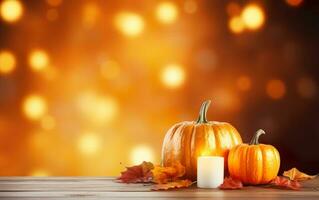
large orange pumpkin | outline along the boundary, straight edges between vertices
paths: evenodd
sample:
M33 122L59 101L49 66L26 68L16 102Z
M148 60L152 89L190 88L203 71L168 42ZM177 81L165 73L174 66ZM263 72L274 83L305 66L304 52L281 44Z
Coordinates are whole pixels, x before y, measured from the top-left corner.
M230 174L233 178L241 180L245 184L257 185L258 184L264 184L268 183L276 177L278 173L280 165L280 157L279 153L276 148L271 145L259 144L258 142L259 136L266 133L262 129L258 130L249 144L241 144L237 146L230 150L228 158L228 170Z
M227 169L227 158L229 150L233 147L243 142L237 130L231 125L225 122L207 121L206 114L211 101L208 100L203 103L200 110L198 121L187 121L176 124L170 128L165 137L162 148L162 166L168 166L177 161L184 165L186 169L186 177L192 180L196 180L197 172L197 157L202 155L221 156L225 157L225 169Z

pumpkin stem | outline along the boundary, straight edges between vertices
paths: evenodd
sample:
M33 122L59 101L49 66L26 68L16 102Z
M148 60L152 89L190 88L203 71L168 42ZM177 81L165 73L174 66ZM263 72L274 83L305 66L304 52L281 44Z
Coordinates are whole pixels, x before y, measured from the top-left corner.
M258 141L260 136L263 134L265 134L265 131L261 129L260 129L258 130L257 130L254 136L250 142L249 145L257 145L260 143Z
M197 122L198 123L206 123L208 122L206 116L208 108L211 102L211 100L206 100L201 106L198 119Z

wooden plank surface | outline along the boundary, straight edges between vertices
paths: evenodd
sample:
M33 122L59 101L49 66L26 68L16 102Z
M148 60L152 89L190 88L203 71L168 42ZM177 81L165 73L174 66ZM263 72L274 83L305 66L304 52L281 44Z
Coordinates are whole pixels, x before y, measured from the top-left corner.
M158 200L163 199L204 199L288 199L319 199L319 178L309 181L303 182L303 188L299 191L284 190L265 187L246 187L241 190L226 191L217 189L200 189L195 186L190 188L167 191L150 191L150 185L136 184L129 184L117 183L114 178L106 177L46 177L42 178L30 177L0 177L0 199L21 199L25 200L38 199L115 199L154 199Z

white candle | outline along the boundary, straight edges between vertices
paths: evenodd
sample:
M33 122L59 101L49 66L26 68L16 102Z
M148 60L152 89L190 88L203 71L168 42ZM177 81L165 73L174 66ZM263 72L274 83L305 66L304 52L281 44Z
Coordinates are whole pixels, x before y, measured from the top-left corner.
M200 188L216 188L220 186L223 182L224 178L224 159L223 157L215 156L199 156L197 162L197 186Z

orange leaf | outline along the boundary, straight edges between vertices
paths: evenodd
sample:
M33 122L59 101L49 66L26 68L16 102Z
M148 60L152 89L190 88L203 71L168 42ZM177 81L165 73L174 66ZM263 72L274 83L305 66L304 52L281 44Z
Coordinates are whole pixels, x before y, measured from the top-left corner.
M278 176L269 184L271 184L278 187L286 189L299 190L301 186L299 182L298 181L290 180L288 179L290 178L279 176Z
M151 170L155 167L154 166L151 162L145 162L145 161L139 165L136 165L131 167L127 167L126 171L121 172L121 176L117 178L122 182L127 183L147 183L152 181L152 174Z
M243 185L241 181L234 179L230 177L226 177L224 180L223 184L218 187L221 189L239 189L243 188Z
M157 184L152 187L152 190L165 190L177 188L184 188L188 187L193 184L192 183L190 180L184 179L186 180L179 180L172 182L165 183L161 184Z
M169 182L174 181L181 177L185 174L185 168L180 162L176 162L169 166L167 167L155 166L153 170L152 169L153 176L153 180L155 183L159 183L161 184Z
M287 171L284 171L283 176L288 177L290 180L301 181L312 179L313 179L317 176L315 175L309 175L304 173L300 171L296 168L293 168Z

